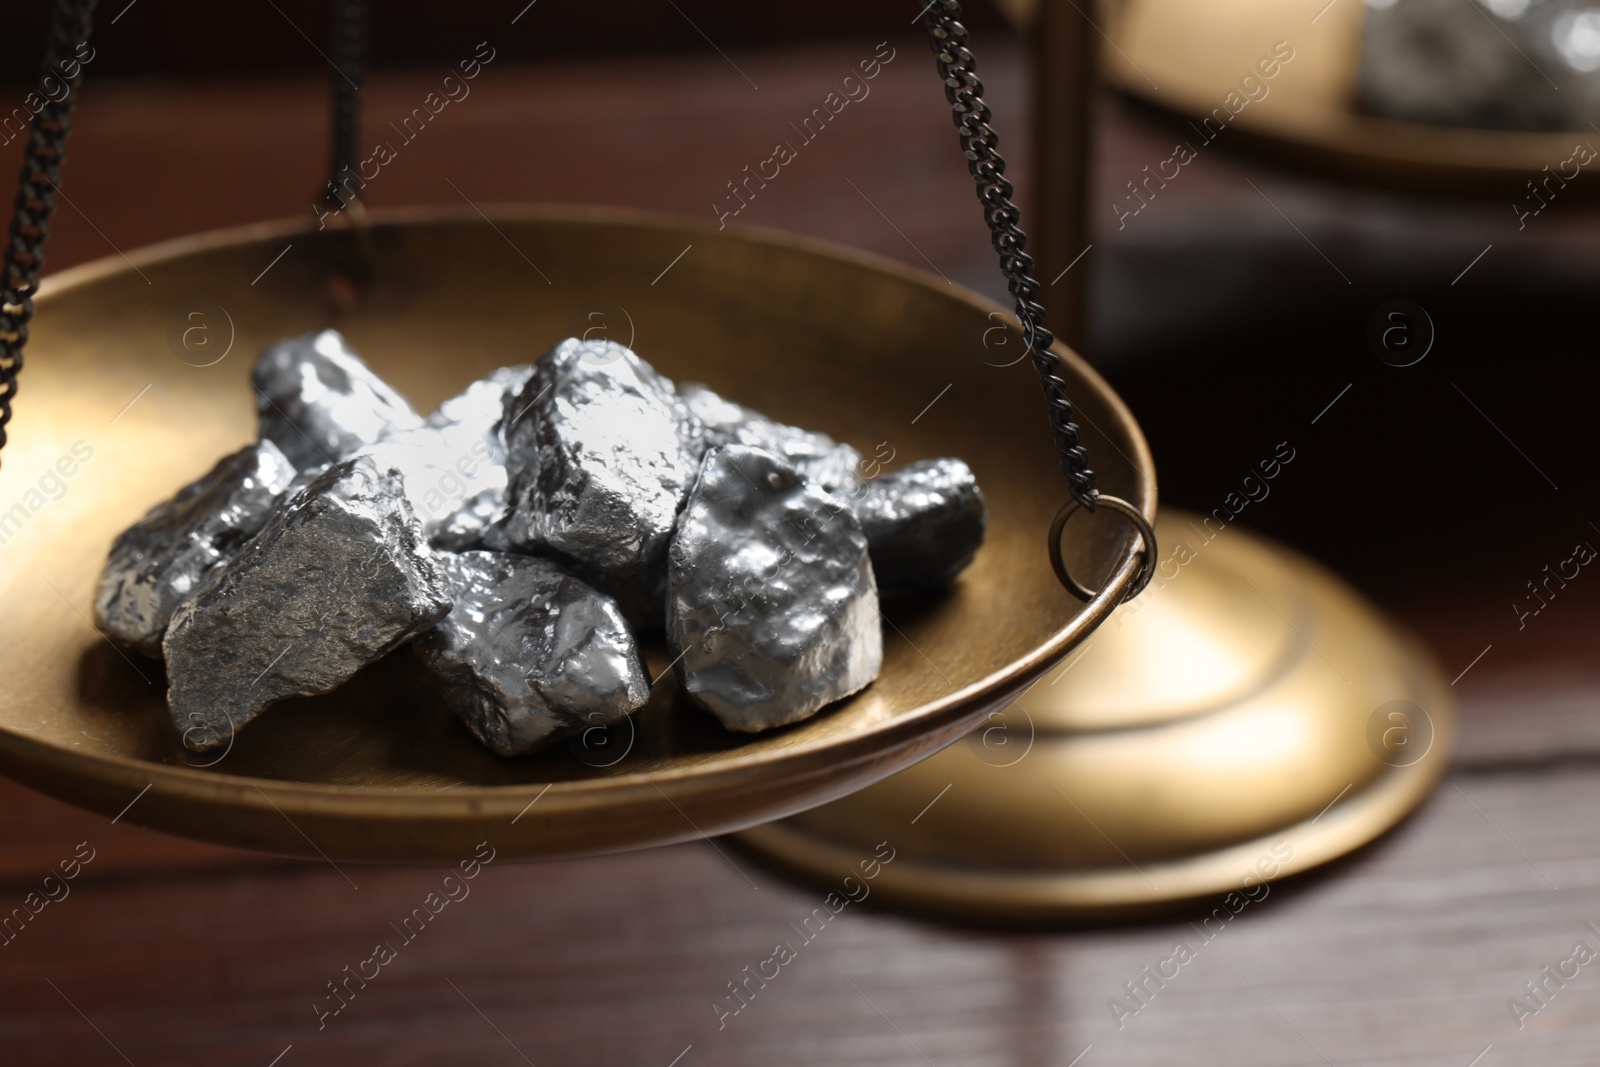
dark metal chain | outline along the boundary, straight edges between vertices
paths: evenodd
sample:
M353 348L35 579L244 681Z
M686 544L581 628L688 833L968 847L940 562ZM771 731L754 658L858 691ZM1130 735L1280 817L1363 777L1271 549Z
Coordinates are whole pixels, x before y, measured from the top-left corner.
M0 296L0 448L5 444L20 374L44 258L43 248L49 233L72 114L77 102L84 58L76 54L90 36L95 0L59 0L53 13L37 97L44 104L33 118L4 261L4 289ZM57 92L48 91L52 83L65 87Z
M998 135L988 123L992 113L982 97L983 85L977 75L975 60L967 45L970 35L960 20L962 13L958 0L932 0L921 17L929 36L953 115L1000 262L1035 370L1041 380L1062 471L1074 499L1092 511L1098 497L1095 475L1069 400L1066 383L1057 372L1057 360L1050 350L1055 340L1045 324L1046 312L1039 302L1041 287L1032 275L1034 260L1025 250L1027 237L1018 225L1020 213L1012 200L1013 185L1004 175L1006 160L997 152Z
M363 83L368 51L368 0L333 0L333 18L332 133L330 163L331 186L329 190L330 206L340 209L356 192L357 183L351 180L355 173L360 115L360 88Z

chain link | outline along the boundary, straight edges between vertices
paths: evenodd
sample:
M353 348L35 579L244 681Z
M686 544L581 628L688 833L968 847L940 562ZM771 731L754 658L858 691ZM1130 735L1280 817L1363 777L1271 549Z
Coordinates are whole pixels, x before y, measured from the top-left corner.
M938 68L985 215L1031 359L1042 385L1061 468L1074 500L1093 511L1097 500L1096 478L1067 394L1067 383L1060 377L1056 358L1050 351L1055 339L1045 324L1046 311L1039 302L1040 285L1032 275L1034 260L1025 250L1027 237L1019 227L1020 212L1012 201L1013 185L1004 175L1006 162L996 149L999 137L988 123L992 113L982 97L983 86L976 72L975 60L968 47L969 32L960 21L962 13L958 0L932 0L921 17L937 59Z
M37 98L45 102L32 121L13 218L4 257L4 289L0 296L0 449L5 445L20 374L44 258L43 247L48 238L72 114L77 102L83 67L75 53L90 35L95 0L59 0L54 8ZM46 90L49 79L66 86L59 98Z
M330 208L337 210L345 207L356 198L359 181L355 170L360 117L360 88L363 83L368 51L368 0L333 0L333 40L334 70L332 77L330 180L327 199Z

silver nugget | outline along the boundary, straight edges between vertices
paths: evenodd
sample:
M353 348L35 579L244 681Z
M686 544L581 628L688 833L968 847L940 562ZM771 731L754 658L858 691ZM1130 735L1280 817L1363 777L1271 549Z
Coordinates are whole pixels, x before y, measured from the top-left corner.
M732 731L755 732L803 720L826 705L862 689L878 675L882 659L879 601L866 541L854 516L843 504L768 452L737 445L708 451L678 525L669 553L667 634L684 691Z
M256 391L262 439L271 439L300 470L340 461L389 433L423 426L423 421L406 399L375 374L347 345L338 331L328 330L279 342L264 350L253 369L252 383Z
M971 469L960 459L937 459L918 462L863 483L856 493L846 498L866 538L879 588L939 588L951 582L971 561L984 541L987 519L986 506Z
M531 377L534 369L532 364L518 364L499 368L486 377L474 382L459 394L441 403L439 408L425 420L431 426L466 424L476 427L486 434L497 431L504 416L504 410L509 398L519 392Z
M1600 10L1589 0L1488 0L1463 3L1458 0L1393 0L1382 4L1368 1L1363 20L1363 39L1358 78L1359 101L1368 109L1387 118L1413 122L1531 130L1585 130L1600 106ZM1549 171L1558 169L1553 157Z
M445 700L483 744L502 756L523 755L577 732L617 722L645 705L651 687L637 646L615 601L545 559L507 553L472 551L461 554L441 554L440 563L449 580L455 606L449 615L415 644L419 657L443 681Z
M469 448L475 455L483 449L482 469L460 472L468 481L460 500L445 518L430 525L430 540L436 547L459 551L482 546L488 531L507 517L506 446L503 433L507 404L518 395L534 371L531 363L502 367L446 402L428 419L428 424L470 440ZM432 506L425 497L424 507Z
M451 609L447 588L395 473L380 471L369 457L356 457L333 466L283 506L227 567L218 569L174 615L165 639L171 716L189 748L202 750L219 746L276 700L326 692L435 623Z
M456 425L440 427L424 426L390 433L376 443L364 446L354 454L371 458L380 470L391 470L401 476L403 488L429 542L440 547L470 548L470 536L451 523L468 500L499 493L503 501L504 467L494 461L492 450L482 435Z
M767 451L796 469L808 480L831 492L853 488L861 480L858 471L863 456L853 447L838 443L828 436L778 422L752 409L727 400L700 383L687 382L678 385L678 395L704 428L707 446L745 445Z
M502 368L444 403L422 426L390 432L377 442L361 448L356 454L371 456L380 468L400 472L409 500L432 546L458 552L479 546L486 528L504 514L506 485L505 448L499 431L507 396L518 391L532 373L531 365Z
M567 339L539 360L532 377L507 407L508 516L494 539L495 546L557 553L602 574L617 576L640 572L663 557L681 502L695 476L702 446L700 429L667 380L627 348L610 342Z
M246 542L264 527L297 474L294 467L272 441L261 441L224 458L210 472L153 509L116 539L101 577L95 604L96 626L117 643L158 659L161 655L161 641L175 609L190 597L213 570L227 563Z

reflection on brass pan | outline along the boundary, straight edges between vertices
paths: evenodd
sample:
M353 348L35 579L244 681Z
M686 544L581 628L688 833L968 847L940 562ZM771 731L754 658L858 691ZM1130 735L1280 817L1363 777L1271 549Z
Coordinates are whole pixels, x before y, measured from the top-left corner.
M1196 159L1217 150L1251 149L1358 181L1421 192L1502 196L1516 205L1524 227L1551 197L1600 196L1599 166L1593 165L1600 139L1587 125L1569 131L1494 129L1397 120L1368 113L1360 104L1360 71L1367 6L1359 0L1341 0L1325 5L1298 0L1105 0L1096 18L1107 37L1101 59L1105 80L1128 94L1174 113L1182 150L1150 162L1149 171L1124 176L1140 188L1144 202L1158 202L1167 184L1183 182L1183 170ZM1040 0L1003 0L1001 6L1018 23L1030 23ZM1132 226L1142 199L1129 191L1117 217ZM1485 5L1462 0L1467 19L1485 17ZM1540 56L1540 69L1564 79L1555 63ZM1580 87L1570 84L1558 97L1572 96Z
M1304 558L1244 531L1164 508L1156 525L1163 558L1147 591L1123 606L1056 669L960 744L849 797L738 835L745 848L822 886L880 841L894 842L898 859L874 884L874 898L888 905L985 922L1062 922L1158 912L1209 898L1261 899L1270 880L1313 868L1365 844L1395 825L1427 796L1447 766L1455 719L1448 685L1426 653L1338 580Z
M403 211L374 218L372 284L352 307L328 286L328 263L348 251L349 235L281 223L182 240L121 258L80 267L47 280L33 329L27 387L0 477L1 590L8 608L0 623L8 686L0 701L0 772L75 804L128 821L224 844L313 857L405 861L459 858L487 839L509 857L579 855L686 840L752 825L846 795L955 741L1064 657L1103 620L1135 576L1134 532L1116 517L1080 516L1064 546L1072 571L1101 593L1085 605L1060 590L1040 543L1062 489L1035 387L985 362L981 338L997 305L896 264L800 239L597 210L502 210L491 227L473 212ZM590 312L624 306L659 370L854 446L888 472L930 457L961 455L982 487L989 514L986 545L948 590L884 590L883 674L868 688L800 724L752 737L730 733L682 699L661 637L644 641L651 699L628 731L597 731L529 757L501 758L480 746L448 710L414 655L392 655L327 696L286 701L203 759L186 750L168 718L161 663L122 655L89 625L105 547L148 508L255 438L250 361L268 342L333 326L371 358L373 369L424 412L497 367L538 357ZM1132 417L1096 374L1067 352L1061 369L1081 410L1103 488L1154 514L1153 461ZM168 344L171 323L232 337L231 353L208 366ZM255 286L250 283L291 242L292 248Z

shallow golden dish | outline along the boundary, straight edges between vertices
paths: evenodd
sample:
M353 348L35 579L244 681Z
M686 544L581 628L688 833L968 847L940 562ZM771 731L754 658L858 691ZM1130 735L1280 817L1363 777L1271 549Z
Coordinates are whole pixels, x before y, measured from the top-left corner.
M600 211L541 209L478 215L415 210L378 216L371 233L375 272L363 294L329 280L329 265L351 251L350 236L280 223L192 238L66 271L45 283L0 484L0 653L9 684L0 702L0 771L59 798L149 827L225 844L297 855L395 861L459 860L486 839L505 857L565 856L665 843L754 825L842 796L939 750L1054 664L1104 618L1133 577L1132 527L1110 515L1080 516L1069 533L1068 564L1103 593L1085 606L1063 592L1051 574L1043 537L1064 494L1032 370L1011 321L981 297L897 265L797 238ZM678 698L671 676L660 681L633 737L508 761L482 750L448 713L427 677L403 650L330 695L282 704L241 733L223 757L187 753L167 720L161 664L121 655L90 624L93 584L115 533L256 433L248 366L266 342L333 325L377 370L425 411L498 365L535 358L556 340L593 328L632 346L671 378L702 380L726 396L904 463L928 456L957 455L973 466L991 508L990 539L971 568L943 595L887 600L884 673L868 690L798 726L753 738L728 734ZM1062 359L1104 488L1154 515L1152 463L1138 426L1104 382L1069 352ZM646 650L654 677L668 666L660 644Z

